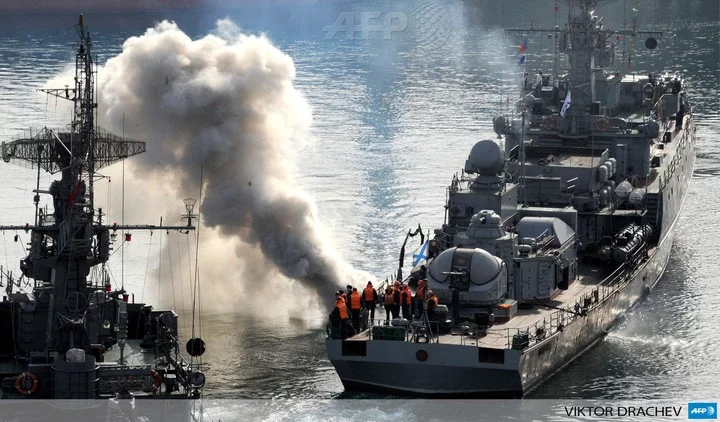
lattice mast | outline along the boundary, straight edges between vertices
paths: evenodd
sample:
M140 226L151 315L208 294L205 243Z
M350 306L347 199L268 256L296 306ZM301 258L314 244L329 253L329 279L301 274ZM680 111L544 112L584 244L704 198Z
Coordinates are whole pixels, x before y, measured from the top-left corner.
M85 326L89 298L98 289L87 280L91 267L106 263L110 257L111 231L124 230L162 229L187 231L193 229L192 222L196 216L189 211L186 217L188 224L181 226L132 226L103 224L101 211L95 218L93 181L99 169L131 156L145 152L145 142L121 138L95 126L95 78L96 70L92 55L92 41L81 14L76 28L79 39L73 88L45 89L41 91L73 102L73 115L69 130L60 131L44 128L33 137L1 144L3 161L18 160L38 166L38 188L35 195L36 217L34 226L0 226L0 230L24 230L32 233L27 257L21 260L20 265L23 275L35 280L35 296L50 292L46 310L39 310L49 316L34 323L33 331L43 330L44 338L33 338L21 346L21 355L39 351L58 351L62 353L71 348L81 348L88 351L97 334L88 332ZM48 190L39 190L39 172L41 168L52 174L61 172L62 178L53 182ZM53 195L53 216L46 215L37 207L40 193ZM109 280L104 280L106 291L110 292Z
M596 101L595 88L595 78L615 61L615 43L610 40L613 35L628 35L633 37L639 34L663 36L661 31L636 31L637 16L633 17L633 27L628 30L614 30L605 28L600 17L593 14L599 0L567 0L568 10L568 21L566 29L561 29L557 24L553 29L538 28L534 27L518 29L506 29L511 33L554 33L559 50L567 55L570 66L568 77L569 87L572 91L572 105L569 114L586 114L592 110L591 105Z

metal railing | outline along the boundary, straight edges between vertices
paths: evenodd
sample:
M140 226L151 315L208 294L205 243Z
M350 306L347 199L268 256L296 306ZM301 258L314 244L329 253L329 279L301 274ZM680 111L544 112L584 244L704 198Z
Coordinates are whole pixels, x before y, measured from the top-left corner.
M643 247L634 252L628 261L619 267L590 291L579 296L572 305L556 311L532 325L519 328L506 328L507 348L524 349L530 347L559 332L563 331L568 325L591 312L612 296L628 285L632 277L633 270L647 255L647 247ZM543 306L539 302L537 306Z

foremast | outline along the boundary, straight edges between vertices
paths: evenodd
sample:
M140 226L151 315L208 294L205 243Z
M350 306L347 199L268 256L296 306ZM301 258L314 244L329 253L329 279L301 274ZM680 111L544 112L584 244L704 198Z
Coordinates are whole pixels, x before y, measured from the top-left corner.
M92 39L81 14L76 28L79 39L73 88L45 89L42 92L73 102L73 117L68 131L57 131L45 127L34 136L2 144L3 161L20 160L38 166L38 185L34 198L36 213L34 225L0 226L0 230L31 232L31 237L27 257L22 259L20 265L23 276L35 280L34 297L47 296L47 302L38 302L37 306L47 306L47 320L44 324L44 336L31 336L21 339L18 353L26 358L35 354L63 353L74 348L90 352L91 346L100 341L98 332L89 332L87 319L93 319L88 310L92 294L101 288L108 296L112 288L106 273L100 284L95 285L87 279L92 266L105 264L111 255L111 234L123 229L144 230L194 230L192 209L188 208L187 225L177 226L132 225L107 225L102 222L103 214L100 208L96 214L94 203L94 180L105 177L97 173L99 169L145 151L145 142L121 138L95 126L95 115L98 106L95 100L95 65L92 54ZM51 183L49 190L40 190L39 181L40 168L52 174L61 173L61 179ZM52 195L54 212L47 216L38 206L40 193Z
M532 27L519 29L507 29L506 31L512 33L545 32L554 34L560 51L567 55L570 67L569 73L566 80L572 93L571 98L571 106L568 112L569 116L594 114L593 105L596 101L596 79L605 78L605 70L615 63L616 44L612 37L626 35L634 37L639 34L650 35L645 45L652 50L658 42L651 36L662 36L662 32L656 31L636 31L637 17L633 17L633 24L631 29L614 30L605 28L602 23L602 18L593 14L599 0L567 0L568 8L568 21L564 30L557 25L550 29ZM632 67L628 60L628 68Z

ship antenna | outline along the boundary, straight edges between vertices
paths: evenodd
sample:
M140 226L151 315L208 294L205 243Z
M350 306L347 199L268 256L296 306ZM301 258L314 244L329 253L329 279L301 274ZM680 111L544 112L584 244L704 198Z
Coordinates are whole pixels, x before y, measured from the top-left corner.
M522 116L521 133L521 151L522 157L521 161L522 177L522 181L521 185L523 190L523 208L527 208L526 195L526 188L525 163L526 159L525 142L525 116L527 109L523 108Z
M553 82L558 81L558 33L559 29L558 18L559 6L557 0L556 0L554 8L555 20L555 27L554 58L554 71Z

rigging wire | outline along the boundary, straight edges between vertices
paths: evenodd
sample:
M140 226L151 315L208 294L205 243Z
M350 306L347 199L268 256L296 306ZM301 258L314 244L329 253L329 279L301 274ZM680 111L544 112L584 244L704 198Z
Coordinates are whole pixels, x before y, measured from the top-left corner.
M171 286L173 301L173 309L178 309L176 303L176 295L174 281L173 264L171 250L172 242L168 241L167 247L168 249L168 260L170 272ZM161 252L161 262L162 260L162 250ZM167 234L169 238L169 233L167 233Z
M142 290L140 303L144 303L144 295L148 272L150 260L151 251L152 249L153 232L151 229L150 234L150 241L148 247L148 253L147 257L145 273L143 281L143 285Z
M187 322L185 316L186 312L184 292L184 280L182 268L181 255L180 236L180 232L176 232L177 248L177 255L178 271L180 279L179 281L180 285L181 297L181 305L183 317L183 324L184 332L187 333ZM190 276L189 272L187 276Z
M194 290L192 308L192 338L195 338L195 314L196 304L199 298L199 244L201 224L198 224L196 236L195 261L195 271ZM200 194L198 204L198 222L200 217L202 204L203 184L203 166L201 166L200 179ZM191 361L192 363L192 356Z
M122 184L121 223L124 227L125 223L125 164L125 158L122 161ZM125 290L124 289L124 248L121 256L121 289ZM123 111L122 124L122 136L124 142L125 140L125 115ZM125 232L123 227L121 234L124 240L125 238Z
M161 215L160 220L160 230L159 253L160 256L158 272L157 295L157 303L158 309L160 306L161 289L162 279L162 262L163 240L162 221L163 219Z

